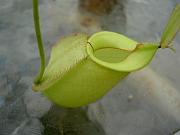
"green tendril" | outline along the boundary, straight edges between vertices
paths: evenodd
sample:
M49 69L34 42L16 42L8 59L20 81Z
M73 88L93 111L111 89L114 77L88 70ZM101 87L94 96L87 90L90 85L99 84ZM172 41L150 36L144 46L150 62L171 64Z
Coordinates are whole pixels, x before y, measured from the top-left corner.
M41 63L41 64L40 68L39 73L34 80L35 85L36 84L40 83L41 80L43 76L45 69L46 62L44 49L42 39L40 28L39 17L39 10L38 6L39 4L39 0L33 0L33 11L34 23L36 35L38 46L39 52Z

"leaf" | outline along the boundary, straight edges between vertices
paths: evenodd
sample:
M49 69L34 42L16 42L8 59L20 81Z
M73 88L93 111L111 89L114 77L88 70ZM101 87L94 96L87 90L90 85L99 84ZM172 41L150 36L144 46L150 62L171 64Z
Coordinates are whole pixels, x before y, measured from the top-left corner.
M180 4L176 4L178 5L176 6L171 14L171 15L167 24L163 32L162 37L160 43L161 48L169 48L169 46L174 38L175 38L175 36L178 32L180 29Z

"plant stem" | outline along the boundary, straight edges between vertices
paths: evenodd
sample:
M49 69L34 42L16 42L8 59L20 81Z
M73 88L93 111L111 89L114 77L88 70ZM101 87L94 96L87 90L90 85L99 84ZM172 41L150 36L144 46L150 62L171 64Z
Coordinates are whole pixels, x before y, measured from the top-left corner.
M33 0L33 11L34 23L36 35L38 46L39 52L41 63L39 74L37 76L34 80L35 85L36 84L40 83L41 80L45 70L46 61L44 49L42 39L40 28L39 17L39 10L38 6L39 4L39 0Z

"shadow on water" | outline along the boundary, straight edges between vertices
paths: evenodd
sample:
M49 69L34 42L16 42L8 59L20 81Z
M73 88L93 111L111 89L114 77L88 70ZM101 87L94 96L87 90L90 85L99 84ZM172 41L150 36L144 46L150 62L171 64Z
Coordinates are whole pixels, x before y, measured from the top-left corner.
M41 121L44 126L44 128L43 135L105 135L105 133L101 126L97 123L90 121L86 113L86 110L82 108L68 109L61 108L57 106L53 105L49 111L41 118Z

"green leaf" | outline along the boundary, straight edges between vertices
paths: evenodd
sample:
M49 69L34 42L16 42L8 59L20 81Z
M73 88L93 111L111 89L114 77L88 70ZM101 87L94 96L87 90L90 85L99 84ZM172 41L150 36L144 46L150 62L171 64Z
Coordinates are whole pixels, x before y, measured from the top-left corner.
M169 46L174 38L175 38L175 36L178 32L180 29L180 4L177 4L172 13L171 14L171 15L167 24L162 35L162 37L160 43L161 48L169 48Z

